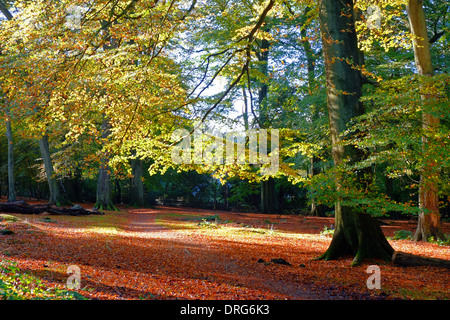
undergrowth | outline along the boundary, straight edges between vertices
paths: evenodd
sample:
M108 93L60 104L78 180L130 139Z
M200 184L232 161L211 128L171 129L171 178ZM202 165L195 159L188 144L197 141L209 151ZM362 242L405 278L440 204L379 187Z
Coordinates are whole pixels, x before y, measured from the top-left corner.
M87 300L83 296L76 292L58 288L49 288L43 283L41 279L29 274L21 272L14 262L4 260L0 262L0 300Z

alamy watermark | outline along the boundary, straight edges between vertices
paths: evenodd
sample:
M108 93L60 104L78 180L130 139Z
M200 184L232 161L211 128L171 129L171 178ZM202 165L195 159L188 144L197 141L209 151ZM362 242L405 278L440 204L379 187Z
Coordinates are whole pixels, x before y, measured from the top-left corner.
M368 278L366 282L367 288L370 289L381 289L381 274L380 267L376 265L369 265L366 271L366 272L371 274Z
M261 165L261 175L274 175L278 172L279 166L279 129L270 129L248 130L244 132L231 132L224 134L220 132L211 130L203 131L201 127L197 127L192 133L185 129L177 129L172 134L172 140L178 142L172 149L171 154L172 161L176 164L206 164L210 165L231 164L240 164Z
M71 274L68 278L66 282L66 287L71 290L76 290L80 289L81 285L81 271L79 266L75 265L70 265L67 269L66 274Z

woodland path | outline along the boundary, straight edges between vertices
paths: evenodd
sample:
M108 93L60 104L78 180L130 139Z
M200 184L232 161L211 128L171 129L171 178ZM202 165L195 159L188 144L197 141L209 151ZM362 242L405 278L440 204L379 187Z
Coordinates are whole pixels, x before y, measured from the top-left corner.
M249 261L242 261L240 256L234 256L227 254L223 254L215 248L228 245L225 243L211 239L187 236L179 232L175 229L170 229L161 225L157 222L159 211L153 211L138 209L130 209L127 214L127 225L128 231L141 234L141 236L151 239L163 239L172 243L172 250L169 244L166 259L178 261L182 251L183 259L183 263L194 265L194 270L203 275L205 281L218 272L226 278L231 279L239 279L238 287L260 290L264 292L269 292L279 298L300 300L311 299L346 299L350 297L343 293L336 295L312 288L310 285L301 283L296 279L286 279L284 274L278 275L272 268L269 270L262 270L255 274L255 265L253 260L249 265ZM279 265L278 268L289 268L289 266ZM189 277L190 273L184 276ZM231 280L230 284L234 282Z

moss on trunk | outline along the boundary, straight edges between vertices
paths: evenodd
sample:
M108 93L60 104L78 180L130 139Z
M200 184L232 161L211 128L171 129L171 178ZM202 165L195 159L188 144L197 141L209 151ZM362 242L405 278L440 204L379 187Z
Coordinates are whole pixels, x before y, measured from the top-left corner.
M337 202L335 209L335 232L331 243L326 252L316 259L331 260L350 255L354 257L352 265L360 265L365 258L376 259L390 260L394 251L383 234L379 224L377 220L367 214L356 212L353 208L346 206L342 206Z

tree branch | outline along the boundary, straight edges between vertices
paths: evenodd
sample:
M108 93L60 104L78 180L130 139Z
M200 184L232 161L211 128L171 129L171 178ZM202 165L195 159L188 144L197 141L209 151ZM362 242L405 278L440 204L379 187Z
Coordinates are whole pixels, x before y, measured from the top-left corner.
M12 20L13 18L13 16L12 15L3 2L3 0L0 0L0 10L3 14L8 20Z

